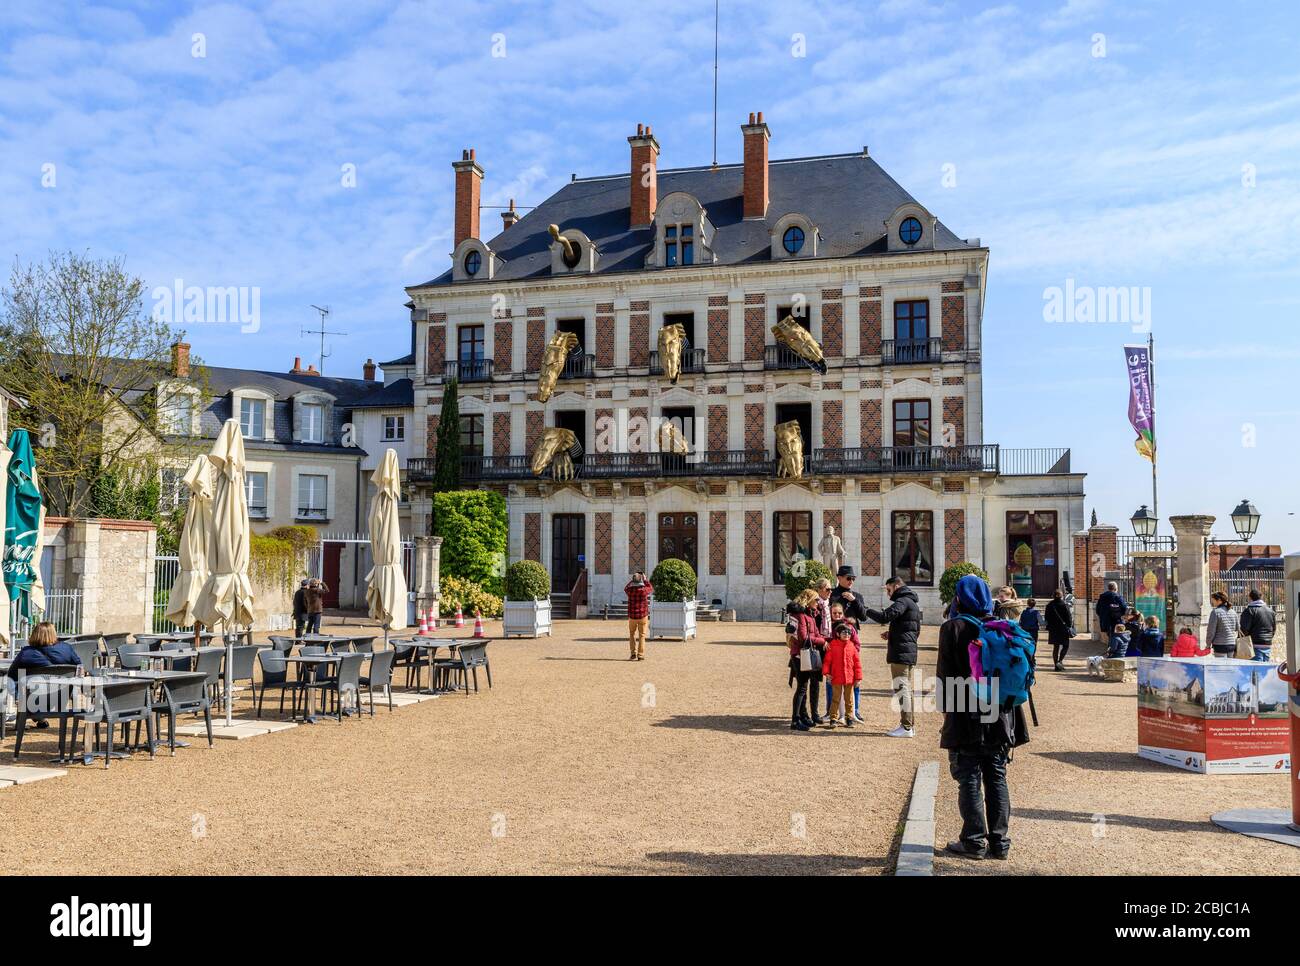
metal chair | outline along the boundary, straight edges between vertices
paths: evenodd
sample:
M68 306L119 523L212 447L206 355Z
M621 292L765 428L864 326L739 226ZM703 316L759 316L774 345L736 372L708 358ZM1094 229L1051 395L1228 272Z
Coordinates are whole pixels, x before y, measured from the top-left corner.
M100 724L106 725L105 766L106 770L113 755L114 741L113 735L117 725L123 725L123 744L129 740L129 727L131 723L143 721L146 729L150 758L156 757L156 747L152 700L153 679L133 679L109 678L100 687L93 710L79 713L73 720L72 744L75 748L79 724L84 718L87 728L93 723L95 730L95 744L99 743Z
M13 756L14 760L18 759L29 716L41 720L56 718L60 721L59 745L60 751L59 757L64 758L67 720L79 713L72 708L72 693L67 684L54 681L45 681L41 678L58 678L75 676L77 669L76 665L52 665L21 674L17 679L17 702L15 728L16 741ZM0 714L0 741L4 738L4 716Z
M116 651L117 662L119 667L126 670L139 670L145 667L146 661L141 655L150 651L147 642L128 642L119 645Z
M118 633L103 635L100 640L101 646L101 666L108 666L116 654L120 646L129 642L132 636L129 632Z
M374 653L374 643L377 637L359 637L352 639L353 649L357 652L370 653Z
M224 650L216 649L217 650L201 651L195 659L193 671L204 674L210 694L215 698L220 685L220 678L224 656Z
M220 674L220 679L224 689L228 689L243 681L249 682L253 699L256 700L256 685L254 677L254 666L259 648L254 645L241 645L233 648L231 654L233 667L223 668Z
M353 697L358 714L360 713L360 670L367 656L360 654L344 654L335 666L335 671L328 677L320 677L305 686L319 689L323 700L326 695L331 696L338 721L342 722L344 711L344 696L350 693Z
M378 687L383 689L387 701L388 709L392 710L392 694L391 689L393 665L396 654L392 649L373 652L368 675L361 676L359 680L360 685L365 688L369 696L370 715L374 717L374 690Z
M285 654L289 653L298 642L296 638L284 636L270 635L269 640L275 650Z
M474 691L478 693L477 668L481 666L486 667L486 642L462 645L452 657L434 661L434 671L440 687L449 690L458 690L463 686L465 693L469 694L470 675L473 675ZM490 669L488 673L490 687Z
M290 679L285 654L274 649L258 651L257 658L262 671L261 686L256 696L256 715L260 718L267 688L278 688L280 692L279 713L283 714L283 704L285 692L289 691L294 693L292 705L296 709L296 693L300 686L297 680Z
M206 675L197 671L183 678L171 678L163 681L163 701L154 705L154 712L168 715L168 743L171 755L175 755L176 744L175 731L177 715L188 712L203 713L206 728L209 747L214 746L211 713L211 699L209 695Z
M100 638L97 635L82 639L74 639L69 642L75 651L82 666L89 671L97 667L100 655Z

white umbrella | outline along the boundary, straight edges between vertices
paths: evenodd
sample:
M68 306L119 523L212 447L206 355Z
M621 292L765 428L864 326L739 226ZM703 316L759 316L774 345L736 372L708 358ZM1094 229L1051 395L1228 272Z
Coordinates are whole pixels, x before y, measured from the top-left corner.
M369 532L374 566L368 574L366 596L370 617L383 622L386 646L390 628L400 630L406 627L407 586L402 565L402 545L397 506L400 500L400 467L396 451L390 447L370 479L377 489L368 517Z
M5 527L7 476L8 466L13 454L4 442L0 439L0 550L3 550L3 536ZM0 581L0 642L7 647L11 644L10 624L11 616L10 603L7 591Z
M233 668L233 642L231 626L252 625L254 599L248 574L250 529L244 480L244 447L238 421L231 419L226 421L209 456L214 480L211 530L207 550L208 574L193 608L194 618L210 628L222 623L227 645L226 668ZM232 722L231 689L227 680L226 721L228 727Z
M168 599L166 619L182 628L195 624L194 607L208 575L207 549L212 523L213 480L210 459L202 454L195 457L184 477L190 495L179 543L179 569Z

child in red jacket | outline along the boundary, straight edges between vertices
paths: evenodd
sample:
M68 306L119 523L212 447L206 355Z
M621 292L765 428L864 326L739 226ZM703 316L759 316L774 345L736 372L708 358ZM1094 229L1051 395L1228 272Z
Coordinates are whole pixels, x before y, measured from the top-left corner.
M829 727L834 728L842 705L845 727L853 727L853 689L862 679L862 667L859 653L860 647L855 629L847 622L841 621L834 626L824 661L823 673L832 684L832 700L829 710Z
M1210 654L1211 649L1207 646L1202 648L1189 627L1182 627L1169 655L1174 658L1186 658L1206 656Z

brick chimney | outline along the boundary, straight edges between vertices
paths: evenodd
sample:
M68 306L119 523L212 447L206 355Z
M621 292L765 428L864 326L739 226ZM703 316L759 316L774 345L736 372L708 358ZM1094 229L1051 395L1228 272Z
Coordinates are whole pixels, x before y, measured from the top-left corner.
M765 217L769 199L768 158L769 131L761 111L756 114L750 112L748 124L742 125L743 143L743 218L748 219L761 219Z
M627 138L631 146L630 187L630 228L647 227L652 223L657 205L657 160L659 146L648 125L638 124L636 135Z
M298 375L305 374L305 370L301 366L301 357L295 357L293 367L288 373Z
M515 203L512 197L509 203L509 208L500 214L503 222L503 230L511 227L519 220L520 216L518 212L515 208Z
M376 381L376 365L372 359L368 358L363 365L363 379L366 381Z
M301 374L316 376L320 375L313 364L309 364L308 368Z
M171 346L172 360L172 374L178 378L187 378L190 374L190 344L183 341L178 341Z
M452 163L455 174L455 200L454 245L458 246L465 238L480 238L480 223L479 216L481 187L484 171L476 162L474 148L463 150L462 159Z

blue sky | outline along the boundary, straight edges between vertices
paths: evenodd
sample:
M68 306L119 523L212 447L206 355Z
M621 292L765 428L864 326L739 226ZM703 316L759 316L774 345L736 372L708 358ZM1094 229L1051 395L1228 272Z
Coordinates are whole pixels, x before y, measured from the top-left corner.
M1121 525L1150 494L1149 466L1133 451L1120 346L1146 337L1131 324L1044 321L1044 290L1065 285L1147 289L1156 341L1162 513L1215 513L1217 536L1230 535L1229 510L1248 495L1265 515L1259 538L1300 550L1300 399L1289 393L1300 354L1300 66L1294 55L1300 15L1294 3L950 3L722 2L718 159L739 160L741 119L761 108L772 129L773 158L870 149L874 158L961 237L980 237L992 250L985 324L986 440L1009 446L1070 446L1101 520ZM258 286L262 323L255 333L227 324L190 327L195 350L211 363L287 370L296 354L316 362L317 341L298 334L317 320L310 303L332 307L330 374L358 375L363 359L400 356L408 344L403 287L437 275L451 246L452 160L472 145L487 172L483 204L537 203L570 177L625 170L628 135L639 121L654 125L664 168L705 163L712 157L712 6L706 2L429 3L392 0L275 0L263 3L76 3L12 0L0 9L0 251L25 260L67 248L120 256L151 285Z

